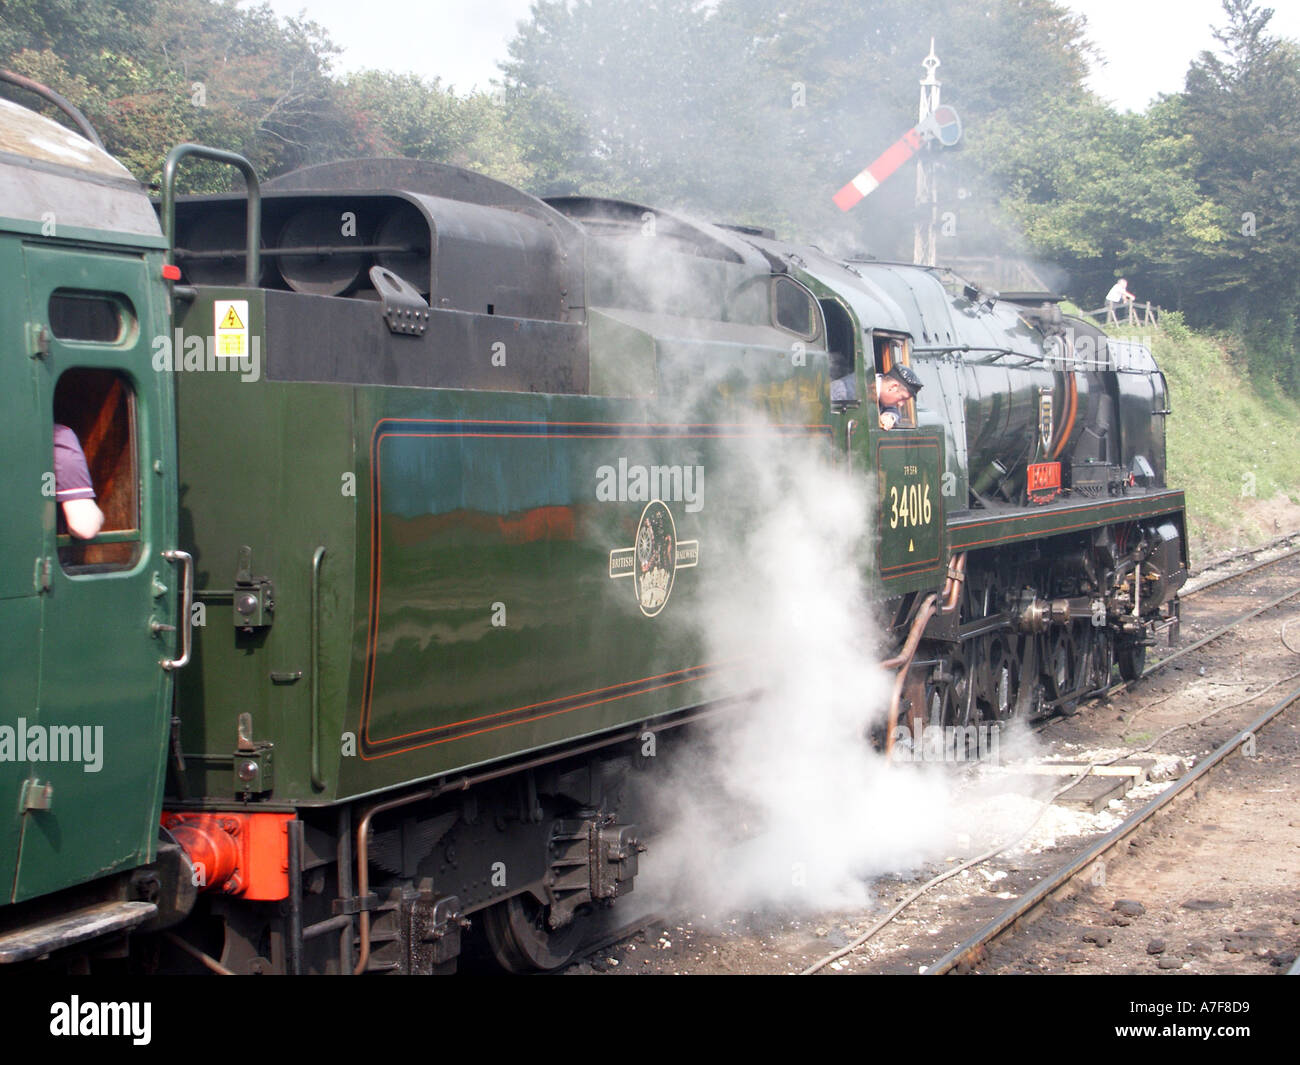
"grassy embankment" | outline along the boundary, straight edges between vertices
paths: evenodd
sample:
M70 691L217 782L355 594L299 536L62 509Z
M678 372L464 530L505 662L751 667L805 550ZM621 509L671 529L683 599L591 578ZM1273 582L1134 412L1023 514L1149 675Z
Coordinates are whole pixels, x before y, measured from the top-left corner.
M1244 359L1232 350L1232 341L1193 332L1184 325L1180 314L1166 314L1159 331L1136 329L1110 330L1116 337L1149 333L1152 350L1169 383L1171 398L1167 440L1168 484L1186 490L1193 561L1300 528L1300 401L1280 393L1271 383L1253 385L1245 371Z

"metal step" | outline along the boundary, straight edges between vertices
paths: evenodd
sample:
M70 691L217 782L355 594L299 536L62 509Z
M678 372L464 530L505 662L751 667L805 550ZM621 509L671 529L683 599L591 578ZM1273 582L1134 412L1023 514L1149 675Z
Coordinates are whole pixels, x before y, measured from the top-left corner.
M63 948L108 934L136 927L158 913L155 903L140 901L117 901L103 903L82 909L7 933L0 934L0 964L10 964L34 959Z

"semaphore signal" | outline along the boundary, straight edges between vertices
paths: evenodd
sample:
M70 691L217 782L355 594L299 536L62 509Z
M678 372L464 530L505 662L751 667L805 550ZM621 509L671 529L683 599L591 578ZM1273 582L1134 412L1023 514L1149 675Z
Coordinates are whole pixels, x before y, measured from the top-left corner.
M920 121L835 194L834 202L842 211L848 211L908 161L929 141L936 140L944 146L951 146L959 140L961 135L960 120L954 108L945 104Z
M919 122L834 195L833 200L842 211L848 211L914 156L925 145L936 140L944 147L955 145L960 139L962 130L959 116L953 107L940 104L940 83L934 75L940 61L935 53L933 38L929 53L922 63L927 72L920 86ZM920 214L916 223L913 260L918 263L934 265L936 261L937 190L932 165L923 159L918 161L916 188L916 204Z

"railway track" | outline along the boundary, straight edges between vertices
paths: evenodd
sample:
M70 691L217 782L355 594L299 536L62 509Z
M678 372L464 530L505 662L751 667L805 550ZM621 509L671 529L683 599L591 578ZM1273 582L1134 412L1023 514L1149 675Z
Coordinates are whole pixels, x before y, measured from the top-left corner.
M1153 819L1166 812L1180 800L1192 793L1203 780L1218 769L1247 743L1253 743L1261 730L1300 701L1300 687L1296 687L1280 700L1241 729L1177 782L1131 815L1119 826L1076 855L1057 871L966 940L951 950L926 971L926 975L941 975L956 971L968 971L982 960L989 945L1028 920L1047 902Z
M1192 789L1261 728L1300 700L1300 688L1296 688L1268 711L1242 729L1183 777L1130 816L1124 823L1075 856L927 970L926 974L969 970L984 948L1008 931L1025 923L1038 909L1120 843ZM893 909L853 941L802 970L808 976L850 955L891 924L915 902L942 883L984 863L1020 842L1037 825L1037 818L1018 839L1011 840L941 873L904 897ZM1148 666L1139 679L1143 681L1189 655L1204 648L1248 622L1300 596L1300 587L1293 588L1239 615L1199 639ZM1300 554L1300 546L1198 587L1199 592L1271 566ZM1094 766L1090 765L1060 788L1043 804L1039 818L1055 799L1079 782ZM1298 532L1261 547L1220 560L1218 564L1263 551L1300 537ZM1089 697L1093 701L1120 694L1137 682L1121 682ZM1291 676L1275 683L1236 706L1256 700ZM1037 733L1063 719L1053 716L1035 728ZM1222 707L1205 716L1210 717L1233 707Z
M1257 547L1246 549L1214 559L1193 574L1197 577L1243 558L1253 558L1267 551L1284 546L1291 546L1290 550L1267 559L1259 560L1244 568L1204 581L1199 581L1180 593L1180 599L1184 600L1195 597L1214 587L1249 575L1277 564L1300 553L1300 530L1284 535Z
M1056 868L1034 865L1035 872L1043 871L1041 882L1022 887L1016 900L992 917L988 917L987 896L983 898L984 911L972 921L970 912L962 920L968 929L977 929L950 951L940 963L931 963L928 972L969 970L972 958L981 957L976 940L982 933L992 935L983 944L991 943L1011 929L1027 925L1044 902L1059 898L1063 888L1095 866L1098 860L1097 854L1105 854L1145 826L1160 818L1161 813L1197 791L1206 778L1244 742L1247 735L1300 699L1300 688L1294 688L1295 678L1283 677L1268 689L1257 691L1247 700L1218 708L1206 718L1264 698L1271 689L1284 685L1293 690L1267 713L1239 730L1210 757L1170 786L1159 796L1146 802L1123 823ZM812 965L800 964L804 973L817 972L859 951L866 943L901 919L906 920L909 928L931 921L949 923L954 913L959 911L960 903L926 900L921 909L927 913L919 917L906 911L939 884L963 873L989 861L997 853L1016 844L1015 840L995 850L960 863L915 890L903 881L880 886L886 896L908 892L903 898L878 920L864 933L837 950L821 957ZM1201 625L1212 624L1213 628L1189 644L1150 664L1143 673L1143 680L1186 661L1195 653L1211 647L1225 636L1254 620L1300 597L1300 587L1282 589L1276 594L1227 620L1217 615L1212 603L1198 613L1209 619L1200 621ZM1300 532L1259 547L1218 560L1201 572L1227 565L1242 558L1282 547L1282 552L1199 586L1195 594L1220 587L1230 581L1269 569L1300 554L1300 546L1292 546L1290 540L1300 540ZM728 955L731 960L726 971L737 971L735 941L736 935L780 936L781 931L761 930L718 933L715 939L704 929L691 929L687 926L686 935L679 926L673 939L692 940L692 950ZM899 930L881 936L882 943L873 947L874 960L866 963L867 968L877 965L887 966L889 971L897 971L897 964L889 961L900 940L910 942L911 971L917 972L916 932ZM616 957L618 936L604 936L582 953L589 957L604 951ZM1119 696L1133 685L1120 683L1096 694L1094 698ZM686 958L671 963L673 971L710 971L691 964ZM634 969L625 962L618 972L641 971L641 954L621 955L636 962ZM754 950L756 958L776 959L777 954L770 950L771 942L769 938L765 946ZM824 916L802 924L808 927L816 925L834 926L838 920ZM644 930L650 923L643 919L628 926L625 933L629 936ZM995 862L984 867L995 871L984 876L1006 876ZM1057 788L1057 795L1065 791L1078 780L1062 778L1063 787ZM1043 724L1048 725L1078 720L1073 718L1053 717ZM1148 747L1158 744L1170 733L1162 732ZM959 922L949 942L955 941L961 933ZM1155 703L1134 709L1133 713L1140 713ZM1164 750L1167 760L1172 761L1176 754ZM801 928L801 921L795 921L788 928ZM789 938L795 938L803 932L788 932ZM982 878L971 880L983 889ZM1044 812L1053 805L1050 801L1043 805ZM1001 886L1011 886L1010 881L1000 882ZM754 969L738 971L761 971L761 965ZM1279 590L1274 582L1271 591Z

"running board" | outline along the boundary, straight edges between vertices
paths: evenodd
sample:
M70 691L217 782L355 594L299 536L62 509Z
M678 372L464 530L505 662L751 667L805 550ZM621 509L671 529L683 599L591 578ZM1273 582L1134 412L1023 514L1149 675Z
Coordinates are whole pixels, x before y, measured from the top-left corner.
M140 901L119 901L104 903L71 912L56 918L0 935L0 964L11 964L39 958L54 951L105 935L132 929L158 913L155 903Z

